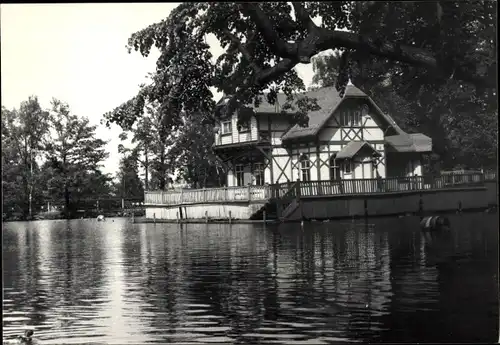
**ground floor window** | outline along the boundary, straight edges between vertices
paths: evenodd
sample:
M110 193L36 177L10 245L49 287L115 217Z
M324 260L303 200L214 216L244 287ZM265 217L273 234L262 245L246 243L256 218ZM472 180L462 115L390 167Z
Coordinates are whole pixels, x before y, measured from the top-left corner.
M336 159L336 154L334 154L330 159L329 166L330 164L330 180L338 180L340 177L340 167Z
M237 186L243 186L244 184L244 166L240 164L239 164L235 166L235 172L236 182Z
M300 159L301 175L301 180L304 181L309 181L311 180L310 173L311 164L308 156L306 155L302 155Z
M255 163L254 166L254 170L255 184L261 186L259 185L264 185L264 164L262 163Z
M342 165L343 169L343 173L346 174L351 174L352 172L352 161L348 159L346 159L343 163Z

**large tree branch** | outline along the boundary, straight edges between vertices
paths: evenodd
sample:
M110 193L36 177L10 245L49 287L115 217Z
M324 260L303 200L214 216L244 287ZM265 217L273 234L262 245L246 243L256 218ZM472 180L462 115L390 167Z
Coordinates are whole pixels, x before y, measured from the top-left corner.
M315 51L310 53L313 54L330 49L340 48L341 47L356 50L363 50L371 54L388 58L394 60L409 63L413 65L424 67L434 72L435 77L450 77L443 75L443 69L438 60L429 52L423 49L402 45L374 40L354 33L318 28L318 34L315 44ZM464 67L458 67L455 72L454 79L462 80L476 84L494 87L488 79L474 75Z
M289 43L280 38L270 19L260 7L259 3L243 3L242 7L247 10L252 20L256 25L271 50L278 56L285 58L291 58L296 55L297 45L293 43Z
M432 71L435 77L450 77L444 74L446 69L441 66L437 58L431 53L423 49L389 42L376 40L354 33L317 27L312 21L307 11L301 3L293 3L297 21L309 31L305 39L295 43L288 43L279 37L275 28L270 19L257 3L246 3L241 6L246 9L271 50L278 56L284 59L289 59L296 62L309 63L311 58L320 52L331 49L345 48L355 50L362 50L366 53L427 68ZM490 87L495 87L491 80L477 76L465 67L457 67L454 78L460 80Z
M261 72L261 68L256 64L248 51L238 38L227 29L222 30L226 36L234 43L240 52L250 65L257 74Z
M317 27L310 17L310 13L306 10L302 3L298 2L293 2L292 4L294 9L296 18L298 22L300 22L303 27L310 33L314 31Z

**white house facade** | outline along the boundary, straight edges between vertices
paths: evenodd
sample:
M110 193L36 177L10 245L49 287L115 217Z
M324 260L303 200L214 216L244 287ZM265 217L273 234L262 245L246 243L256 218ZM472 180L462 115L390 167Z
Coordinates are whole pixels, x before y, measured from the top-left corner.
M305 181L322 181L327 180L383 178L397 176L422 176L421 158L423 153L432 152L432 140L422 133L410 134L404 132L389 115L383 113L370 97L353 85L348 84L344 97L340 97L338 91L333 87L327 87L305 93L308 97L315 98L321 109L309 112L309 122L307 127L301 127L290 122L290 114L282 114L280 106L285 102L285 95L279 94L275 105L271 105L264 98L259 107L249 107L253 110L247 125L238 126L238 111L226 118L221 118L215 138L214 149L227 166L227 186L264 185L298 180Z

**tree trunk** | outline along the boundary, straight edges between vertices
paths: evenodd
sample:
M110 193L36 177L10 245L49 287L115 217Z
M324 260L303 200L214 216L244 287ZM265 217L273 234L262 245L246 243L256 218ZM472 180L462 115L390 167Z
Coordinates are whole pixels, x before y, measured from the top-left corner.
M28 152L27 143L25 139L24 156L24 160L23 158L24 163L23 184L23 190L24 192L22 198L22 218L26 220L29 214L29 195L30 181L28 177L29 171Z
M165 176L166 172L165 165L165 159L163 149L162 150L160 158L160 166L159 177L159 186L160 190L165 190L166 184L166 180Z
M65 215L66 219L69 219L70 217L70 208L69 210L70 204L70 195L68 186L66 181L64 188L65 209Z
M165 190L166 184L166 178L165 153L165 149L166 135L164 129L162 129L160 133L160 143L161 147L160 154L160 163L159 180L159 184L160 190Z
M68 174L66 162L66 156L67 155L63 154L62 164L62 168L64 181L64 192L65 206L64 208L65 218L68 219L70 218L70 208L69 210L70 202L70 196L68 184Z
M148 151L146 147L144 152L145 158L145 162L144 166L145 170L145 188L146 192L148 190L149 172L149 166L148 155Z

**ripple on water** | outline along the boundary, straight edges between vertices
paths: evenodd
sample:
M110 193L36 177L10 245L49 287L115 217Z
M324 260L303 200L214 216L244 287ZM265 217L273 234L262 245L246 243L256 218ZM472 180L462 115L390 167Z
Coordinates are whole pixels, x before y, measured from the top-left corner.
M221 337L201 337L196 339L196 342L201 343L229 343L234 341L234 339L229 337L223 336L219 336Z
M176 344L231 343L302 344L327 344L360 341L383 341L383 334L389 334L389 341L404 341L407 333L418 333L416 327L425 327L430 331L414 341L429 341L434 334L442 336L437 340L476 340L472 334L468 339L460 324L466 319L481 336L498 323L489 319L490 314L496 317L498 305L495 299L498 289L490 280L497 269L496 240L492 252L485 253L482 247L471 251L472 242L463 243L461 238L454 239L455 248L448 253L434 249L434 261L429 260L431 246L415 246L415 235L419 235L418 219L415 228L389 220L369 229L333 222L298 232L292 225L266 229L249 225L198 225L132 224L118 219L114 222L52 222L6 225L4 240L9 249L4 255L4 274L11 285L4 288L3 313L4 336L17 336L29 325L33 325L38 339L45 344L110 343L133 344L172 343ZM480 289L464 285L468 296L480 296L486 303L475 303L457 292L465 267L477 267L473 280ZM453 316L452 312L469 310L476 320ZM431 312L444 321L437 326L427 319ZM468 252L466 265L455 255ZM475 252L483 253L479 259Z

